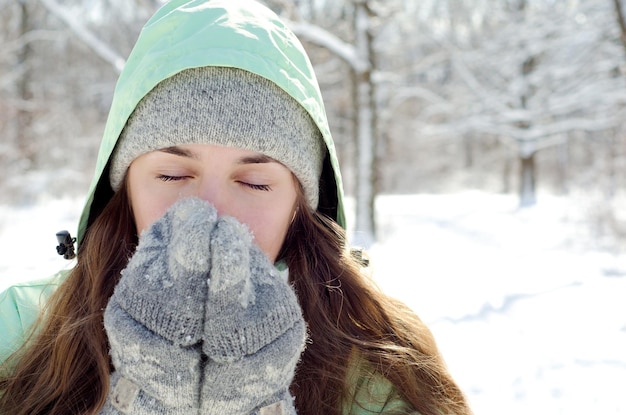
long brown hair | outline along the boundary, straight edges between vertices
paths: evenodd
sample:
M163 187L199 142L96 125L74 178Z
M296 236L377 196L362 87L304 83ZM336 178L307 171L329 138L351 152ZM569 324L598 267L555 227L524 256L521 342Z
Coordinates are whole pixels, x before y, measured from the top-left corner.
M347 379L351 365L384 376L396 387L397 393L423 415L446 414L471 414L462 394L449 375L428 329L408 308L384 295L364 276L360 262L354 259L347 248L344 231L334 221L308 208L300 191L298 211L278 257L286 262L308 326L311 340L304 353L291 388L299 415L341 414L343 406L352 404L353 392ZM0 380L0 414L25 415L97 414L106 399L111 368L108 352L108 344L102 321L103 311L123 269L138 243L125 183L90 226L79 251L77 265L51 298L37 329L23 348L4 364Z
M404 304L385 295L378 289L362 268L362 262L348 249L344 230L328 217L309 210L301 197L298 212L287 236L283 250L283 259L288 263L290 278L299 297L311 339L304 352L291 387L299 415L342 414L342 409L353 404L353 386L347 378L351 369L361 370L361 377L373 379L376 374L382 375L393 384L399 397L403 399L422 415L466 415L471 413L464 396L449 374L430 331L422 321Z
M136 245L134 224L125 185L114 195L102 212L89 228L78 252L77 264L49 300L32 334L23 347L3 364L0 376L0 414L13 415L44 415L95 414L104 403L108 392L108 381L110 370L108 343L102 322L103 312L117 282L120 272L125 266Z

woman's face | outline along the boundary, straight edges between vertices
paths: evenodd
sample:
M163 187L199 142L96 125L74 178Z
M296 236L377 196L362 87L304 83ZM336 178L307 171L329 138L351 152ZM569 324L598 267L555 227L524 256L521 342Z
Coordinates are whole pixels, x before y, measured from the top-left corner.
M294 215L297 195L296 180L289 169L280 163L260 153L241 149L202 144L189 144L157 150L141 155L132 162L128 171L128 182L131 204L137 229L140 233L161 217L172 204L181 198L195 196L210 202L217 210L219 215L232 216L249 227L257 244L271 260L275 261Z

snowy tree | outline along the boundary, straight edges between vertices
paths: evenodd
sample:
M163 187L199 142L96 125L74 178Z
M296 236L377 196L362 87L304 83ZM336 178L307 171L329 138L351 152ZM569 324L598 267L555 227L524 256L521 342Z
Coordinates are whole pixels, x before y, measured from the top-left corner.
M420 22L420 44L413 45L420 60L413 60L413 74L404 81L413 94L403 93L413 97L411 128L422 142L429 138L456 143L462 149L461 140L469 136L484 141L495 137L515 154L520 168L520 201L522 205L532 204L535 198L534 191L538 176L535 168L537 155L546 149L561 148L566 152L571 138L581 132L609 135L624 122L624 78L618 75L623 64L615 41L617 37L609 3L568 1L564 2L521 1L507 2L490 1L472 2L450 0L445 2L427 2L413 11Z
M375 69L375 63L372 54L372 43L371 22L374 12L366 0L353 0L353 26L354 44L348 44L333 34L317 26L300 21L290 23L291 27L298 36L307 41L323 47L348 64L353 81L354 107L354 132L356 139L356 218L354 243L361 246L368 247L374 243L375 239L374 201L376 192L375 181L376 115L377 111L374 93L373 73Z
M53 0L40 0L47 10L66 24L76 37L87 45L101 58L112 66L117 73L120 73L125 63L124 57L122 57L106 43L102 41L83 25L79 19L77 14L71 12L60 5Z
M520 163L520 202L523 207L535 202L535 156L538 151L554 146L567 145L572 133L579 131L597 131L610 132L622 122L626 102L624 78L616 75L619 70L620 62L616 60L615 45L604 41L608 21L605 7L578 5L574 2L545 3L520 1L511 12L517 18L508 20L482 51L471 56L464 52L458 66L466 65L473 70L469 75L481 91L477 95L483 106L471 114L470 122L473 129L498 135L516 148Z
M0 56L0 136L0 186L7 202L31 202L43 194L61 195L74 192L85 192L94 163L97 144L110 102L115 82L124 58L129 52L143 22L153 12L146 9L151 2L143 0L144 7L135 2L115 0L79 0L59 2L55 0L4 0L0 10L0 38L3 52ZM47 174L46 170L53 170L55 174Z
M620 194L626 187L626 56L623 0L584 1L500 0L265 0L268 5L290 21L308 51L318 75L348 192L357 199L357 242L366 245L375 238L374 199L378 193L448 192L470 187L509 192L517 185L522 205L533 204L536 187L558 191L600 189L605 198ZM163 0L0 0L0 192L16 200L25 190L36 196L43 190L59 195L69 192L84 194L119 70L143 24ZM44 187L29 188L29 176L42 175L46 180L31 180Z

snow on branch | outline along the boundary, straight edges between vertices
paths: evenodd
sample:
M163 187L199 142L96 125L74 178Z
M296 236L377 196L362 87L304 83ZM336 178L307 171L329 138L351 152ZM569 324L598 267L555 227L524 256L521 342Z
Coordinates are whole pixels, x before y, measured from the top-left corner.
M416 87L403 88L390 99L385 108L381 110L380 117L380 122L386 129L386 124L389 123L399 107L410 100L424 100L431 109L435 107L439 111L443 111L448 114L452 108L452 105L446 100L438 94L426 88L416 86Z
M363 73L370 69L369 63L359 57L354 46L343 41L336 36L320 27L306 22L301 22L286 21L286 23L295 34L302 39L327 49L332 53L342 59L358 73Z
M503 142L533 143L537 149L551 146L556 142L561 142L560 137L574 131L603 131L612 129L620 125L624 114L617 114L612 117L594 119L580 118L572 118L542 125L537 125L527 129L515 127L507 123L501 123L489 117L472 117L443 124L436 124L414 121L413 125L422 137L465 134L469 132L492 134L502 137Z
M614 117L596 119L572 118L543 125L537 125L527 129L521 128L517 128L509 124L503 124L491 122L487 120L483 123L475 123L475 129L479 131L497 134L511 138L517 141L540 141L552 136L568 133L574 131L601 131L611 129L620 125L622 117L616 116Z
M125 64L125 60L111 48L99 39L85 27L77 21L76 16L73 16L53 0L40 0L47 10L62 20L79 38L83 42L87 45L100 57L112 65L118 74L120 73Z
M11 41L7 41L2 44L2 53L7 54L12 53L22 48L26 45L32 42L39 41L50 41L54 39L54 37L59 35L58 31L48 30L43 30L39 29L37 30L32 30Z

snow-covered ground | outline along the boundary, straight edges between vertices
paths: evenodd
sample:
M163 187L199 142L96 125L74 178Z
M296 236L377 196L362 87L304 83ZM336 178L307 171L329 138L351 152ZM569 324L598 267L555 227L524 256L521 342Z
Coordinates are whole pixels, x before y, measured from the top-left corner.
M371 248L372 267L381 288L406 302L430 325L453 374L466 392L477 415L552 414L626 414L626 402L623 397L626 386L626 255L594 250L580 214L580 207L571 199L543 196L535 208L518 210L516 197L469 191L450 195L382 196L377 203L379 222L379 243ZM37 206L18 209L0 206L0 290L17 281L41 277L69 264L55 253L57 230L67 229L74 233L82 202L72 199L45 201Z

